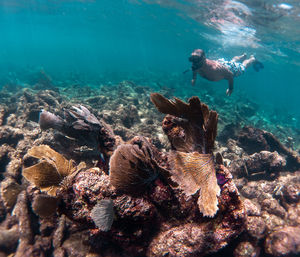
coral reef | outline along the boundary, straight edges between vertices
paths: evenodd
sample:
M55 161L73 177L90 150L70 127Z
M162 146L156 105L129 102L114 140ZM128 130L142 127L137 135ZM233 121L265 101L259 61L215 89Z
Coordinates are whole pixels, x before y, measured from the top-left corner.
M279 129L282 125L276 127L262 119L257 106L243 98L232 102L209 92L209 87L202 92L193 89L209 106L218 111L219 116L194 97L186 103L178 99L169 100L162 96L172 97L175 90L159 85L152 86L159 88L162 95L155 94L152 100L166 116L162 116L149 99L150 88L126 80L118 84L102 85L95 88L74 83L63 87L56 87L57 83L46 74L35 78L32 88L18 88L13 93L4 88L0 93L0 183L0 255L33 256L259 256L298 255L300 251L298 239L300 220L299 156L297 152L298 140L295 131L289 128ZM26 169L45 162L47 169L37 170L37 174L49 174L40 182L30 183L22 175L34 177L35 172L26 175ZM52 185L53 180L55 185L53 196L40 191ZM115 180L122 179L115 184L111 179L115 171ZM128 187L132 180L137 183ZM219 135L217 136L217 120Z
M95 251L100 251L108 244L115 245L125 254L132 256L146 255L151 256L163 256L167 252L173 256L189 256L216 252L243 231L245 222L245 213L243 205L229 171L221 164L215 166L212 153L216 132L217 114L208 110L207 106L200 103L199 99L193 98L190 102L190 109L186 120L182 122L182 130L187 136L196 139L195 146L189 138L186 143L193 152L187 152L177 151L175 143L173 149L170 153L160 153L149 139L139 136L132 139L126 143L118 146L110 158L109 175L99 168L88 169L81 171L81 165L75 168L73 162L67 160L61 155L45 145L36 146L30 149L24 158L24 163L32 163L30 157L38 158L38 163L24 168L22 174L37 187L57 197L51 198L42 194L29 193L32 203L32 210L42 218L58 213L66 215L69 219L75 221L85 228L90 242ZM193 244L193 247L181 246L182 238L191 239L190 230L195 230L197 244L187 241L187 245ZM193 191L189 193L187 187L178 186L175 182L187 185L193 177L197 178ZM32 238L30 242L25 241L24 245L36 245ZM85 109L75 109L84 116ZM206 219L203 216L215 216L212 220ZM177 238L177 231L181 230L181 235ZM179 253L175 254L176 249L183 249ZM216 171L219 178L219 186L217 182ZM184 107L188 106L184 102L180 102ZM55 118L60 124L63 120ZM178 113L182 113L182 109L178 108ZM48 201L48 208L43 207ZM181 119L175 115L173 119ZM79 129L83 127L80 121ZM209 242L215 242L213 247ZM198 205L199 209L192 207ZM176 162L173 166L172 159ZM115 214L116 220L112 221ZM171 240L175 235L175 241ZM191 175L182 176L186 173ZM175 141L169 137L171 142ZM177 180L173 178L177 175Z

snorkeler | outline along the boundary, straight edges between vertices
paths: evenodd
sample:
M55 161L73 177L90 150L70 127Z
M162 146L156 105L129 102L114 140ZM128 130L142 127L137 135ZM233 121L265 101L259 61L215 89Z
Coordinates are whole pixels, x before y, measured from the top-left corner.
M228 88L226 93L229 97L233 91L233 78L239 76L244 73L246 68L250 67L252 64L255 71L259 71L260 69L264 68L263 64L256 59L252 54L248 60L246 54L240 55L242 56L237 56L233 57L231 61L224 60L224 58L216 60L211 60L206 58L203 50L201 49L194 50L189 58L189 61L192 62L192 68L193 74L192 85L194 85L196 81L197 74L206 79L212 81L218 81L224 79L228 80Z

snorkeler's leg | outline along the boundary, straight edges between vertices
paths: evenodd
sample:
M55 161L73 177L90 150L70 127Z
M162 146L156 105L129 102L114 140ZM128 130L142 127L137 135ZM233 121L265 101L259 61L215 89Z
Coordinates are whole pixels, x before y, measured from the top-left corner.
M264 67L263 63L262 63L256 59L252 54L249 59L245 60L242 64L246 67L244 68L248 68L251 65L253 65L254 70L257 72L261 69L265 68Z
M244 60L242 63L245 67L246 68L247 68L256 61L256 59L252 54L249 59Z
M240 62L244 61L247 56L247 55L248 54L244 53L240 56L236 56L232 58L232 61L236 62Z

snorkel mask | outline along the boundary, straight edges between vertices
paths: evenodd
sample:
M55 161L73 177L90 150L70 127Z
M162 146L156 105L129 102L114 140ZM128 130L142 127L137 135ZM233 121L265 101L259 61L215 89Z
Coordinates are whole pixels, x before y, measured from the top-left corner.
M192 70L194 70L200 68L202 66L205 59L205 54L203 50L201 49L197 49L195 50L194 50L189 58L189 61L192 62Z

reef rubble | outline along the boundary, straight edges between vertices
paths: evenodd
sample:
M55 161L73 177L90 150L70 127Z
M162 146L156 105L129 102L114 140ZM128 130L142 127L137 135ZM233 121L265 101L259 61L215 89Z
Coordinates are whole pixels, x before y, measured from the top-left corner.
M218 142L217 131L218 115L196 97L184 102L177 98L170 100L159 94L150 95L149 89L125 81L121 83L114 93L119 96L118 100L111 98L109 92L98 95L88 95L80 102L66 98L62 92L50 90L28 89L14 96L20 100L14 107L7 98L0 108L0 182L0 256L12 254L16 256L205 256L277 256L299 254L300 200L300 169L298 152L284 145L270 132L247 126L226 141ZM240 109L252 116L250 106ZM51 80L47 78L48 87L53 87ZM226 128L222 121L221 129Z

